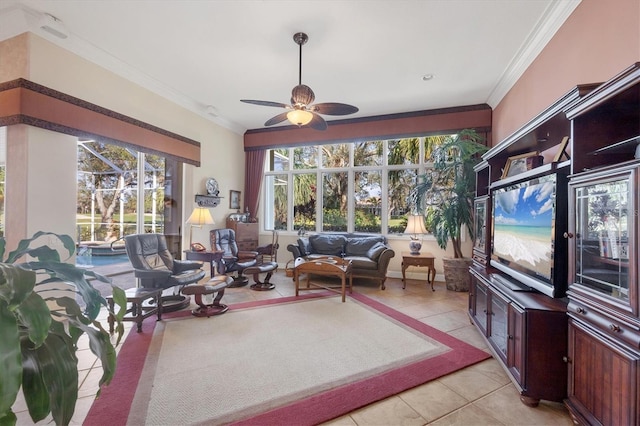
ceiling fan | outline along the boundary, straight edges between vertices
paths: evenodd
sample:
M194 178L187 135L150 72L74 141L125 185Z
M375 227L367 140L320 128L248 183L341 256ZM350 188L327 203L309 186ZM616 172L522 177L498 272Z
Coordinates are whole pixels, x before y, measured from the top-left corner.
M315 98L314 93L310 87L303 85L301 81L302 67L302 45L308 41L308 36L304 33L300 32L293 35L293 39L295 43L299 45L299 80L298 85L293 88L292 92L290 105L278 102L244 99L241 102L258 105L284 108L289 110L273 117L265 122L265 126L269 126L277 124L288 119L292 124L296 124L300 127L309 124L309 126L317 130L325 130L327 127L327 122L319 114L332 115L348 115L358 112L358 108L351 105L340 103L324 103L312 104Z

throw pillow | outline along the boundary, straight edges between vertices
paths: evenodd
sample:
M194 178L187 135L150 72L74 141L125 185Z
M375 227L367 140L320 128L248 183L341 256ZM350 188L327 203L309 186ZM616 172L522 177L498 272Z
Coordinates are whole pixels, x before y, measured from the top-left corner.
M301 256L306 256L311 253L311 247L308 238L299 238L298 240L298 244L300 251Z
M377 260L382 253L387 247L382 243L378 242L368 250L367 255L371 260L377 261Z

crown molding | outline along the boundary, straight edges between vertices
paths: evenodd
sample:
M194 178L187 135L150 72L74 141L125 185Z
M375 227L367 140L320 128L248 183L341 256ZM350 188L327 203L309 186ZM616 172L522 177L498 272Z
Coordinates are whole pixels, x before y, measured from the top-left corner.
M518 54L514 57L489 96L486 103L494 109L514 85L553 37L566 20L578 6L582 0L560 0L551 2L533 30L524 43Z

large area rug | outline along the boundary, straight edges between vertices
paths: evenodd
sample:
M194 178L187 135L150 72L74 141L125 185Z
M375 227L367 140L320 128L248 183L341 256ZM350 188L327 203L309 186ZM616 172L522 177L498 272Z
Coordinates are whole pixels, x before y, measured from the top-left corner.
M488 354L360 294L355 293L343 304L338 297L317 294L235 305L225 315L209 318L194 318L184 312L167 315L162 322L145 321L142 333L130 333L118 357L118 367L114 379L94 403L85 421L86 425L133 425L220 424L315 424L334 418L358 408L488 358Z

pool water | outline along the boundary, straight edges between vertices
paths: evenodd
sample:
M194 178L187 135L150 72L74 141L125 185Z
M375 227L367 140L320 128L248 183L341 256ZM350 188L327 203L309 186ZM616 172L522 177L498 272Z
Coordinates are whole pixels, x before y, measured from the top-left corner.
M90 256L78 255L76 258L76 265L81 267L98 266L103 266L116 264L126 262L130 262L126 254L120 255L98 256Z

